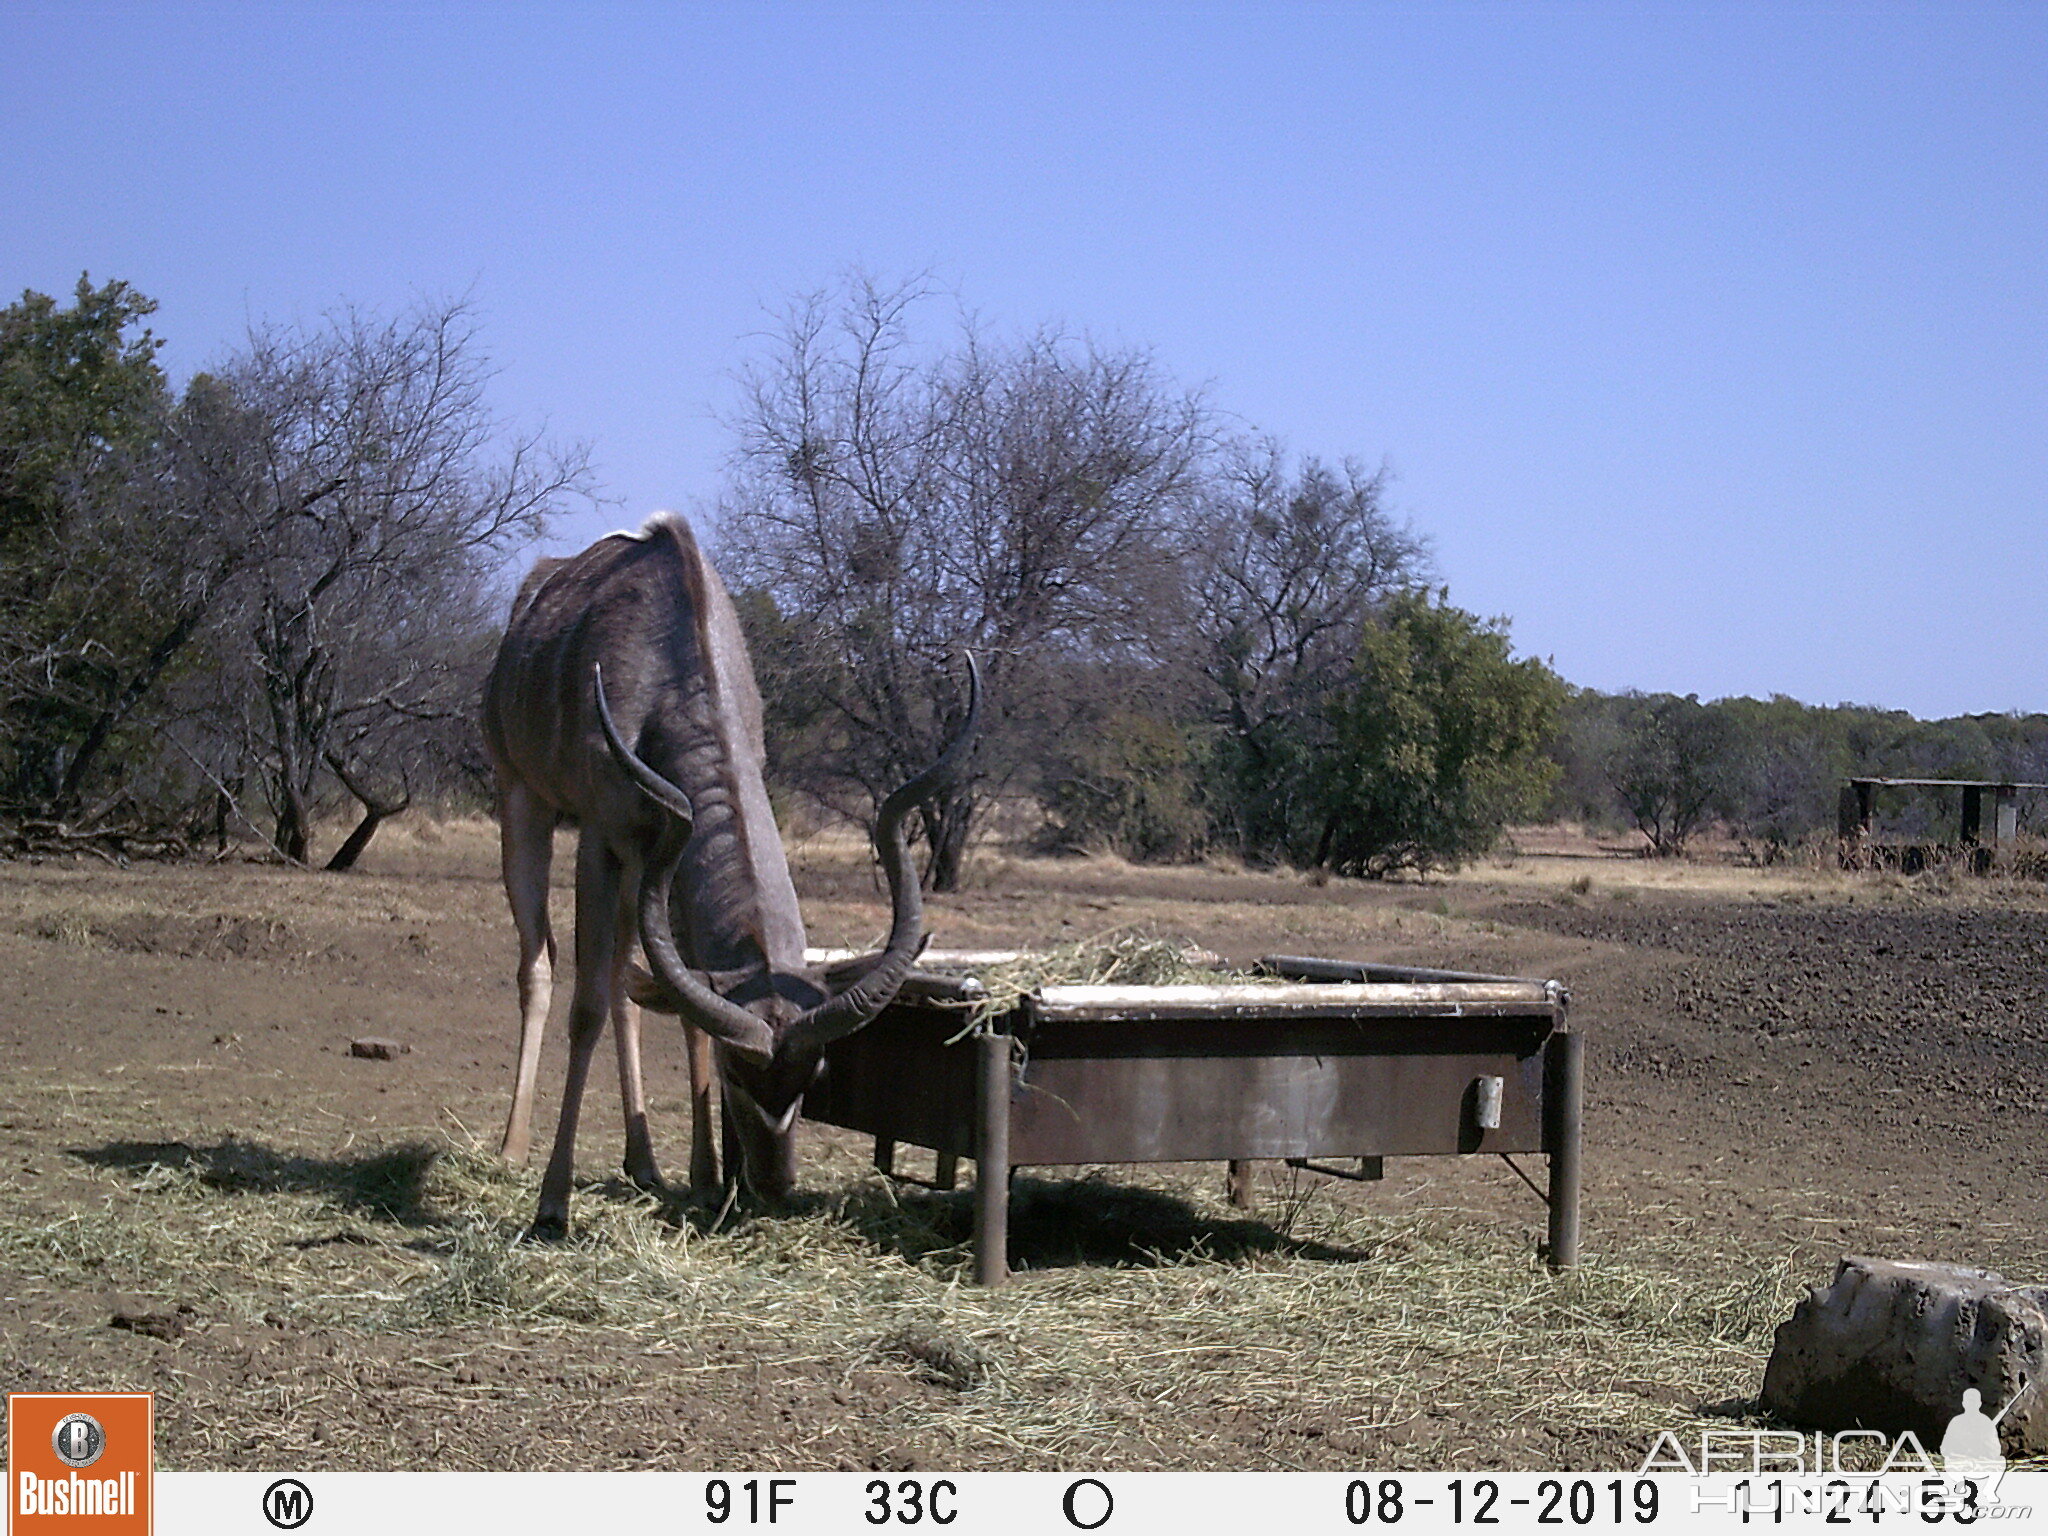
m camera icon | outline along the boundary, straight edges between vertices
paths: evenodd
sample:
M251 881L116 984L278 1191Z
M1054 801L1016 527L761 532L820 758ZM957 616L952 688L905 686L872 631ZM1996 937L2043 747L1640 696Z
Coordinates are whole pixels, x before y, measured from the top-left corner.
M306 1524L313 1512L314 1502L312 1493L305 1483L293 1478L282 1478L269 1485L262 1496L262 1510L265 1518L273 1527L283 1530L294 1530Z

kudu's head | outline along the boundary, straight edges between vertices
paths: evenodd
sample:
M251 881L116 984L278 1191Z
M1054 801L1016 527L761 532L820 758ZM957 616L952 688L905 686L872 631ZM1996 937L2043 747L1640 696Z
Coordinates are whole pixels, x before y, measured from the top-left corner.
M599 720L612 758L663 815L661 831L646 859L640 894L639 931L652 974L653 993L639 1000L683 1017L717 1042L725 1091L725 1122L741 1150L745 1180L756 1196L775 1201L787 1195L795 1182L795 1127L804 1094L819 1073L824 1046L865 1026L895 997L925 941L920 884L909 847L906 823L913 809L956 783L972 746L982 700L979 667L968 653L969 699L963 723L934 763L883 800L874 829L874 843L889 885L893 916L885 948L828 976L811 967L708 973L684 963L671 913L671 890L695 825L688 794L636 755L613 721L599 670L595 690Z

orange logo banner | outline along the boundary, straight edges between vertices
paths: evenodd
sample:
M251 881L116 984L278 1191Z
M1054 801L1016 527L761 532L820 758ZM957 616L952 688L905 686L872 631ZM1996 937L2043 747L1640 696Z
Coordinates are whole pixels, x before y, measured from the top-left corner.
M153 1402L151 1394L10 1394L7 1442L7 1499L9 1536L149 1536L153 1528Z

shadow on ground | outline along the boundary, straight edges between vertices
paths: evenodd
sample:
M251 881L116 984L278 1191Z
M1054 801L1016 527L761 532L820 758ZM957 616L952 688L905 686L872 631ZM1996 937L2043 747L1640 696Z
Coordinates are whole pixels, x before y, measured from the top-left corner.
M351 1158L316 1158L285 1152L231 1136L207 1147L182 1142L116 1141L93 1148L67 1148L67 1154L91 1166L138 1174L160 1167L191 1174L207 1187L228 1193L320 1195L357 1214L414 1227L441 1226L447 1219L427 1205L424 1186L441 1150L424 1144L401 1145Z
M1009 1265L1017 1271L1073 1267L1164 1267L1202 1259L1228 1263L1266 1255L1351 1263L1369 1257L1365 1252L1287 1235L1261 1220L1215 1218L1177 1195L1088 1177L1062 1181L1017 1178L1012 1189L1009 1229ZM800 1192L781 1208L780 1214L823 1214L847 1224L875 1248L915 1264L935 1256L963 1255L973 1243L972 1191L934 1191L866 1182L836 1191ZM662 1204L662 1219L705 1232L768 1212L756 1207L728 1211L722 1200L679 1191ZM637 1198L621 1180L602 1188L620 1198Z
M1010 1267L1019 1271L1074 1267L1155 1267L1202 1260L1230 1263L1265 1255L1349 1263L1368 1257L1364 1252L1291 1236L1260 1220L1216 1218L1177 1195L1091 1177L1058 1181L1018 1178L1012 1188L1009 1229ZM426 1184L442 1149L426 1144L399 1145L350 1157L312 1158L230 1136L209 1146L177 1141L118 1141L67 1152L87 1165L138 1175L160 1168L188 1174L210 1189L232 1194L318 1195L350 1213L414 1228L444 1227L450 1217L427 1201ZM965 1254L973 1239L973 1204L971 1191L935 1191L868 1181L838 1190L800 1193L775 1213L748 1204L733 1208L717 1193L671 1190L660 1204L661 1220L709 1232L764 1215L822 1215L846 1224L876 1249L915 1264L934 1257ZM641 1201L645 1196L616 1177L583 1190L583 1197Z
M1056 1181L1018 1179L1012 1189L1009 1237L1010 1259L1013 1270L1092 1265L1130 1267L1171 1266L1196 1258L1235 1263L1261 1254L1350 1263L1368 1256L1361 1251L1291 1236L1262 1221L1244 1218L1218 1219L1172 1193L1117 1184L1098 1178ZM955 1195L961 1213L962 1242L972 1229L971 1197Z

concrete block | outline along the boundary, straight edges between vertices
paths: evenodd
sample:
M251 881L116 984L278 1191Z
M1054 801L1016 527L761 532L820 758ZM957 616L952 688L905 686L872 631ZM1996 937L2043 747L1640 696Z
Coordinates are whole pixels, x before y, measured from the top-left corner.
M1778 1329L1763 1385L1762 1407L1790 1424L1828 1430L1867 1428L1895 1435L1911 1429L1929 1452L1939 1450L1945 1430L1963 1409L1963 1392L1975 1388L1981 1395L1981 1412L1996 1420L2005 1456L2048 1453L2048 1388L2039 1385L2048 1370L2048 1288L2015 1286L1992 1272L1952 1265L1851 1256L1841 1260L1831 1286L1815 1287Z

